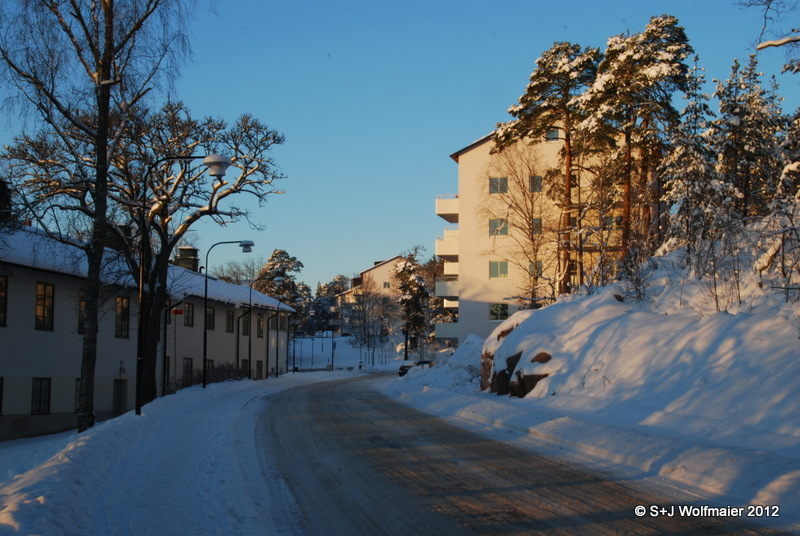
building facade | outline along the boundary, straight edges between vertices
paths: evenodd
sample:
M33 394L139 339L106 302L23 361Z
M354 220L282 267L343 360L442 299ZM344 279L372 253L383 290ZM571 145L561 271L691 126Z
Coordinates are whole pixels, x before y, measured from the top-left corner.
M83 253L78 249L53 240L31 228L0 236L0 440L45 434L74 428L76 424L82 350L81 316L83 312L86 265ZM288 363L288 317L294 310L271 298L248 288L209 278L207 327L208 331L207 362L211 368L225 364L243 376L257 379L286 371ZM137 290L130 277L106 277L100 313L94 399L96 418L101 421L124 413L134 408L138 328ZM158 354L158 394L163 394L194 383L202 371L203 341L202 307L205 300L204 275L173 265L170 274L171 307L164 314L164 329Z
M463 341L471 333L486 338L497 325L518 310L546 305L556 299L559 282L571 291L587 283L587 275L596 265L612 263L618 231L614 225L614 205L603 206L588 173L578 174L571 188L571 205L568 211L552 199L559 196L552 191L564 179L553 178L552 170L558 169L563 144L558 129L553 129L543 139L522 141L497 152L491 134L450 155L458 166L458 194L437 196L435 213L448 223L435 245L435 254L444 261L445 276L437 281L435 293L446 300L445 305L457 310L457 322L436 325L436 338Z

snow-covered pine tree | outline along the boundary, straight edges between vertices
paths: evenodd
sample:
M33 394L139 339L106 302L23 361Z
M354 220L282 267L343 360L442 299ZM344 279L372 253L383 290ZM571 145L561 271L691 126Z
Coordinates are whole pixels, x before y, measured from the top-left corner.
M525 93L519 99L518 103L510 107L508 113L515 118L507 123L498 123L495 135L496 152L520 140L540 141L552 127L558 127L564 146L561 168L554 173L563 179L562 185L547 190L561 194L555 200L561 207L559 267L557 271L560 275L556 290L560 294L569 292L569 264L573 242L570 235L570 217L572 213L572 186L574 182L576 149L586 143L582 132L577 128L584 118L576 99L593 83L600 58L599 50L595 48L582 49L580 45L566 42L557 42L536 61L536 66L530 77Z
M730 211L739 194L731 185L723 180L716 168L717 156L706 139L713 113L710 108L708 96L702 92L705 79L695 59L695 67L691 72L685 97L687 104L681 115L682 121L670 130L670 151L660 165L658 172L666 187L664 199L670 207L669 239L672 247L686 246L687 258L696 273L703 274L702 264L707 257L708 247L725 232L735 232L736 221L730 217Z
M425 334L426 322L426 310L430 297L430 292L424 278L419 274L414 255L409 258L397 261L394 272L397 279L400 293L399 301L403 314L403 331L405 339L404 359L408 361L409 342L413 347L417 347L419 338Z
M584 125L596 128L600 125L612 127L620 145L622 206L622 254L627 256L630 246L634 202L639 209L638 219L641 223L637 235L647 238L658 219L657 208L661 190L658 184L650 183L656 161L660 156L665 128L678 122L678 113L672 105L673 92L686 90L688 68L685 60L693 52L684 31L674 16L662 15L651 19L642 33L627 36L621 35L610 38L594 84L581 100L589 116ZM638 165L638 182L633 176ZM637 244L637 249L641 251L645 244Z
M757 69L757 58L751 54L748 66L742 69L738 60L734 61L730 78L724 84L718 80L715 95L720 101L720 117L713 122L710 140L719 156L718 169L726 181L732 184L741 195L734 206L742 218L765 215L776 192L785 162L785 155L782 147L787 121L780 111L780 99L774 84L768 89L762 87L761 74Z

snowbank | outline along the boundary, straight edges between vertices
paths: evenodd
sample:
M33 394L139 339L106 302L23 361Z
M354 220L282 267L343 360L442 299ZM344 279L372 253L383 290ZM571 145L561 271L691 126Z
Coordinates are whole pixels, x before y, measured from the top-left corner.
M506 359L521 353L516 369L527 375L546 375L523 400L472 391L478 379L465 383L462 368L456 370L455 380L448 382L446 369L420 371L387 387L388 391L421 409L444 416L498 438L512 440L623 475L641 484L668 486L723 504L780 505L781 518L757 520L800 530L800 380L800 353L798 349L798 303L786 303L782 295L764 291L757 281L742 279L743 306L730 307L731 312L717 312L708 288L702 283L681 281L669 258L663 258L650 280L646 301L631 300L621 285L612 285L590 296L566 296L547 308L519 313L500 324L479 350L471 339L464 352L477 364L481 354L493 354L496 371L506 367ZM542 351L552 356L545 362L531 362Z

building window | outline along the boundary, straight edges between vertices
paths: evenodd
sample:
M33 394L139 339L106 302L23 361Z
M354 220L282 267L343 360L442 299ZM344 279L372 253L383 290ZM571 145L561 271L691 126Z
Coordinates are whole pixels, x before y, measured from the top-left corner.
M0 327L7 326L7 296L8 278L5 276L0 276Z
M532 193L539 193L543 191L543 176L529 176L529 191Z
M184 386L192 385L193 381L193 358L185 357L183 358L182 375L182 382Z
M257 360L256 365L256 375L255 379L259 379L263 378L263 361L259 360Z
M226 313L226 332L230 333L234 333L235 321L235 312L228 310Z
M383 282L383 288L385 289L389 289L391 287L391 283L389 282Z
M249 336L251 328L251 312L248 312L241 320L242 323L241 328L241 334L244 336Z
M250 374L249 364L249 360L245 359L242 359L240 363L241 371L240 369L240 374L244 377L249 378Z
M115 337L120 338L129 338L130 314L130 300L126 297L118 297L116 298L115 321Z
M489 266L489 277L492 279L508 278L508 261L490 261Z
M542 234L542 219L540 218L533 218L532 222L532 226L531 230L533 235L538 235Z
M257 331L257 337L262 338L264 337L265 317L263 313L257 313L257 321L256 325Z
M76 414L80 412L80 403L82 388L82 382L80 378L76 378L75 383L75 397L74 410Z
M530 262L529 267L529 271L530 275L537 278L541 278L543 274L543 261L538 260L534 262Z
M613 215L603 215L601 221L602 229L606 231L610 231L613 229L614 219Z
M52 331L54 324L53 320L54 312L54 285L46 283L37 283L36 294L36 310L35 329L42 330Z
M503 219L489 219L489 230L490 236L497 236L508 235L508 228L507 221Z
M560 132L558 128L549 128L545 134L545 140L548 141L558 141Z
M46 414L50 413L51 378L33 378L32 383L32 397L31 414Z
M501 321L507 319L509 315L509 308L508 304L489 304L489 321Z
M205 313L205 328L209 330L215 330L215 308L207 305Z
M489 194L503 194L508 192L508 182L507 177L491 177L489 180Z
M184 303L184 326L193 327L194 325L194 303Z
M86 291L83 289L79 289L78 304L78 325L77 330L79 334L83 334L85 331L84 325L86 318L86 310L87 300Z

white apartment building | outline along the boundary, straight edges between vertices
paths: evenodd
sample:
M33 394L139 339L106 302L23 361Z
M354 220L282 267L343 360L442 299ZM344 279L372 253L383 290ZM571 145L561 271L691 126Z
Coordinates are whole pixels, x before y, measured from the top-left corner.
M570 234L563 235L562 210L546 195L544 175L547 169L557 168L563 143L559 138L559 130L554 128L540 142L524 141L493 154L494 142L491 133L449 156L458 164L458 194L436 196L436 214L449 224L435 242L435 254L444 261L445 277L436 283L435 293L446 300L445 306L457 309L457 323L436 324L436 338L463 341L470 334L488 337L496 326L519 309L550 303L555 298L557 277L568 272L571 288L577 288L583 281L582 262L594 262L592 248L581 243L581 256L573 251L567 264L559 256L558 244L566 236L576 247L586 232L579 232L581 224L589 225L588 213L583 210L580 223L570 215ZM573 185L571 197L575 216L590 187L582 178ZM612 232L607 224L604 232L596 225L594 234ZM591 219L598 220L600 216L592 213Z

